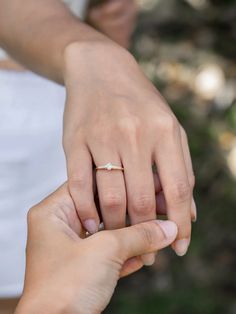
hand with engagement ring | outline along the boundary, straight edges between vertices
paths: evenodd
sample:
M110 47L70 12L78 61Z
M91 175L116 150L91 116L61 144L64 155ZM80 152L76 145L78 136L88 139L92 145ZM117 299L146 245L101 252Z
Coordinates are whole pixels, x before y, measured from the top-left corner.
M78 214L85 229L91 234L97 232L101 221L98 213L99 209L95 203L95 194L98 195L101 216L105 229L118 229L126 226L127 214L131 225L157 218L157 214L163 214L178 225L178 235L173 247L177 254L181 256L185 254L190 243L191 233L191 221L196 220L196 209L193 197L194 178L191 159L186 134L167 104L155 88L142 72L133 57L122 48L108 43L104 44L98 43L92 45L84 43L82 46L74 44L68 47L65 52L65 80L67 91L67 100L64 116L64 148L67 160L69 188L77 209ZM143 257L145 265L151 265L154 261L154 254ZM123 168L114 170L114 166ZM95 175L92 170L97 167Z
M178 225L178 234L173 246L178 255L184 255L187 251L191 237L191 220L196 220L196 208L193 197L194 177L186 133L157 89L144 74L133 56L125 49L103 35L74 18L60 1L51 1L47 10L41 1L28 0L31 4L23 6L19 0L17 14L15 14L15 1L4 0L2 4L8 12L0 17L0 39L3 45L24 64L38 73L65 85L66 89L66 102L64 116L63 144L66 157L70 192L84 228L91 233L97 232L101 223L95 201L94 185L97 190L103 223L106 229L118 229L126 226L126 218L127 214L132 225L155 219L160 210L159 205L161 200L163 207L163 213ZM96 171L95 177L93 171L94 167L105 165L109 162L124 168L124 171ZM143 258L146 264L154 263L154 255ZM38 10L42 15L36 21L32 13ZM153 173L152 164L156 165L157 171ZM30 31L25 25L32 24Z

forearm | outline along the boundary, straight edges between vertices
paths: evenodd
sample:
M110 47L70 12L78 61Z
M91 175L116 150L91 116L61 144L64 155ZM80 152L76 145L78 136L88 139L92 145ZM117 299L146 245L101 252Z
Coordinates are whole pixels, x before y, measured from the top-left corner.
M63 72L64 60L64 52L66 47L73 42L108 41L109 39L92 28L77 19L62 2L55 0L42 0L38 1L32 0L24 0L24 4L19 0L2 0L0 6L0 45L13 57L28 68L37 73L63 84L64 82Z

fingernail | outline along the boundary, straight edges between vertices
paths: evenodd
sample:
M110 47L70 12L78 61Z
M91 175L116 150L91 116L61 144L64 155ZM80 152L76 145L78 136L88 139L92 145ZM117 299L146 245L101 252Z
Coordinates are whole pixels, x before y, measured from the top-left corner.
M155 255L154 253L150 253L148 254L142 255L142 261L145 266L150 266L154 264L155 260Z
M183 238L185 239L177 240L174 244L174 249L176 253L178 256L182 256L185 255L188 249L190 241L190 238Z
M84 221L84 226L87 231L91 234L93 234L97 232L98 231L98 227L95 221L96 220L90 219Z
M192 202L192 206L190 207L192 207L193 217L192 221L195 222L197 221L197 211L196 204L193 198Z
M167 239L172 239L174 240L177 234L177 227L175 223L171 221L165 220L156 220L157 224L159 225L162 230L164 234Z

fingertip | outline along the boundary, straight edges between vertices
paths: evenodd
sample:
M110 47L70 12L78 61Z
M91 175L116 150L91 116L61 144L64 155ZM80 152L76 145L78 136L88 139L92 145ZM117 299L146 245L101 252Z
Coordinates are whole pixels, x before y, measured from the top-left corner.
M180 239L174 242L172 246L177 255L181 257L185 255L187 252L190 242L190 238L183 238L185 239Z
M96 231L97 233L99 228L95 220L93 219L88 219L86 220L85 220L83 224L85 228L91 235L96 233Z
M141 256L142 261L144 266L152 266L154 264L155 260L155 254L153 253L147 253L149 254L145 254Z

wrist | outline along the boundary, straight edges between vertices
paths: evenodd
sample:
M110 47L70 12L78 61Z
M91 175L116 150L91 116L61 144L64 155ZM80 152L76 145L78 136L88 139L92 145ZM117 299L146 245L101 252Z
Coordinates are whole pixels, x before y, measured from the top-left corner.
M54 314L67 314L71 313L68 309L68 308L65 301L64 304L61 299L50 297L52 296L47 294L43 297L39 295L31 296L33 295L24 295L24 293L20 300L15 311L15 314L33 314L37 313Z
M138 64L130 52L104 36L95 40L76 42L71 43L66 46L63 53L63 74L65 85L70 78L72 74L78 74L89 71L91 64L94 64L98 70L98 72L102 62L107 63L111 60L115 63L120 59L124 60L126 59L129 64L133 63Z
M57 292L55 296L47 290L37 293L28 292L23 294L18 304L14 314L33 314L37 313L52 314L82 314L86 313L95 314L99 314L102 312L96 308L98 307L94 300L90 300L93 302L89 302L88 295L85 288L83 290L84 292L74 294L67 291L59 296Z

